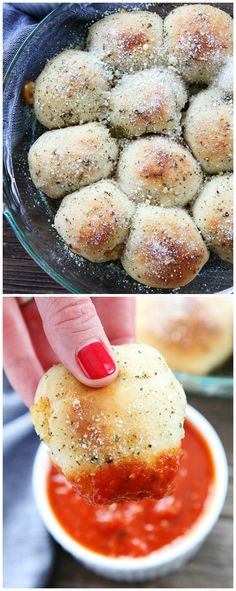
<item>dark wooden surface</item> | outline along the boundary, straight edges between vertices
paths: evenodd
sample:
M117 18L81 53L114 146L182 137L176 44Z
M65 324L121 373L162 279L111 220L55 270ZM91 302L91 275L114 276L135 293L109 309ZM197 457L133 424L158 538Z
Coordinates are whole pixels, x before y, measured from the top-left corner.
M48 588L126 588L131 587L148 588L233 588L232 571L232 555L233 551L232 532L232 497L233 493L232 484L232 439L233 435L232 424L232 415L233 409L232 400L226 399L207 398L192 396L187 401L203 413L211 422L220 436L227 455L229 466L229 487L226 502L222 513L214 529L196 556L192 559L178 572L160 579L140 584L117 583L94 574L82 566L58 546L56 548L56 558L50 582Z
M15 293L20 294L38 294L69 293L57 283L49 277L49 275L42 270L27 253L18 240L7 221L4 218L3 229L3 294L11 294Z

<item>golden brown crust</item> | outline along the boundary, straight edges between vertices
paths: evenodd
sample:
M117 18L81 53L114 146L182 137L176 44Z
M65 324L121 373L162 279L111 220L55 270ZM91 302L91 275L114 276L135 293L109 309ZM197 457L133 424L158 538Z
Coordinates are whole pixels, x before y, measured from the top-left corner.
M232 54L233 48L233 38L232 19L227 13L211 5L190 5L181 6L170 12L164 22L165 47L168 61L176 66L179 72L190 82L208 82L216 75L227 56Z
M109 76L104 66L97 57L90 53L76 49L67 49L57 55L47 63L37 79L35 85L34 108L37 119L46 127L50 129L59 128L100 120L104 115L107 96L109 89Z
M157 67L124 75L111 91L109 98L109 110L108 117L110 125L118 136L131 137L136 137L148 133L163 133L167 135L177 135L181 133L181 128L180 124L181 116L181 111L187 99L187 94L184 82L172 70L165 68Z
M87 42L88 49L101 57L111 68L115 70L116 75L125 72L144 69L156 64L160 60L160 56L162 44L162 19L156 14L151 13L147 11L121 11L105 17L90 27Z
M135 219L123 255L122 262L125 269L134 279L152 287L161 288L175 288L186 284L192 280L199 272L208 259L208 253L204 243L197 229L189 215L185 211L178 209L163 209L159 207L141 206L137 208Z
M94 262L102 262L108 260L113 260L119 257L123 250L123 246L129 231L132 216L135 210L134 206L127 196L119 190L115 183L104 180L89 186L64 198L55 217L55 227L71 250Z
M49 398L47 396L43 396L39 401L37 405L33 405L31 409L32 419L34 424L37 425L42 437L46 444L50 444L51 435L51 431L49 426L49 422L52 414L52 409Z
M192 173L192 163L188 159L188 155L183 152L178 154L163 149L157 150L153 146L153 148L145 150L143 161L143 163L140 162L139 173L141 179L148 179L148 181L155 184L160 179L164 186L170 185L174 187L179 179Z
M202 175L200 167L198 163L193 157L190 151L180 144L164 136L149 136L151 137L138 139L130 143L123 151L119 160L117 170L117 176L119 185L124 192L137 203L144 202L148 202L152 205L162 205L166 207L182 206L192 199L200 187L202 180Z
M106 127L96 122L83 125L49 131L40 136L31 147L28 155L30 171L33 182L38 189L46 193L49 197L54 198L62 197L84 186L110 176L113 170L118 154L118 150L116 142L110 135Z
M195 156L199 161L203 169L210 174L232 170L233 160L233 111L232 100L226 100L224 96L218 89L211 88L201 92L194 97L192 99L184 121L184 133L185 139Z
M194 205L193 210L193 216L196 224L199 228L210 249L217 253L222 259L233 263L233 175L225 175L214 176L205 184Z

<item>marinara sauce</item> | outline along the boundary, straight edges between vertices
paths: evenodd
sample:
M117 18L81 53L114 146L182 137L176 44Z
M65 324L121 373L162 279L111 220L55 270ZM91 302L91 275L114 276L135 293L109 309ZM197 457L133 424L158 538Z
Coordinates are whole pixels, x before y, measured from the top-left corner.
M93 505L89 504L77 494L63 476L52 465L48 478L48 496L53 511L58 521L70 536L84 546L98 553L111 557L118 557L122 556L135 557L145 556L169 543L189 530L201 513L214 485L214 466L212 457L206 441L192 424L186 419L185 424L185 437L182 444L183 453L178 474L175 479L172 493L160 500L146 499L139 501L134 501L115 503L111 505Z

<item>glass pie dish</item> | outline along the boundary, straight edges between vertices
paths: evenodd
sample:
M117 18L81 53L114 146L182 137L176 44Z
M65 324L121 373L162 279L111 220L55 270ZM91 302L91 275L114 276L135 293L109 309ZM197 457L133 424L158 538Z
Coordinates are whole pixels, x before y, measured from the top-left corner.
M159 290L147 287L133 280L124 270L119 262L113 262L94 264L71 252L57 233L53 225L54 216L61 200L50 200L34 187L29 174L27 156L30 146L45 129L37 121L31 108L23 103L22 96L22 89L26 80L35 80L41 71L46 61L68 47L84 47L88 26L95 20L102 17L108 12L117 11L121 4L61 4L39 23L25 41L16 54L6 74L4 88L4 184L5 216L19 240L30 255L50 276L70 292L75 293L172 293L172 290ZM212 255L200 273L192 282L173 292L184 293L211 293L231 291L232 283L232 265ZM137 7L158 12L163 17L177 5L173 4L147 4L122 4L122 7ZM229 11L231 5L219 4L225 10Z

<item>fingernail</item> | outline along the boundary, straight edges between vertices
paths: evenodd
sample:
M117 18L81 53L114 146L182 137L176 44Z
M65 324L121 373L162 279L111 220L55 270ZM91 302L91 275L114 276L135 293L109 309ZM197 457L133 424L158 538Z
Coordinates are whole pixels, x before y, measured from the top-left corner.
M116 369L115 363L101 342L97 341L89 344L85 346L76 353L76 359L78 364L87 378L96 380L104 378L114 373Z

